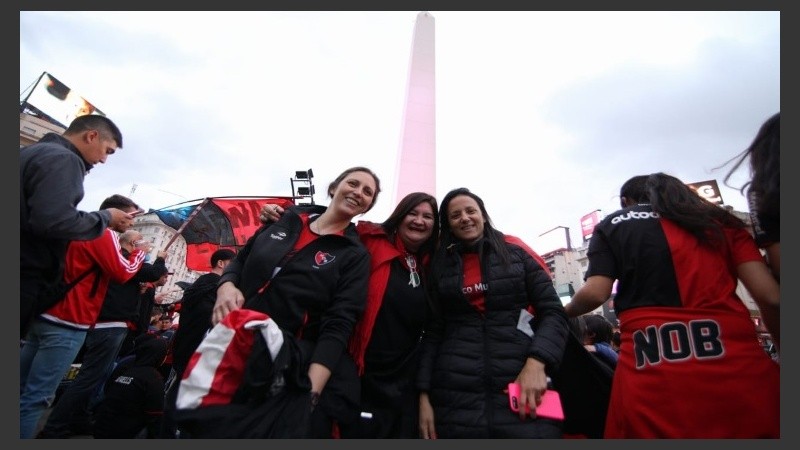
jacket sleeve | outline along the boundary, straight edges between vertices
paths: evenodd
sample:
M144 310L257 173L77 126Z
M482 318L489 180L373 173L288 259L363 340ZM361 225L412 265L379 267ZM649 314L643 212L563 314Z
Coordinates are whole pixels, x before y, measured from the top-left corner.
M267 224L258 229L247 241L244 247L238 251L236 255L226 267L217 284L217 286L229 281L234 283L237 287L239 286L243 269L250 252L252 251L253 243L258 235L268 228L271 224Z
M77 206L83 198L84 164L77 155L61 152L53 153L49 152L38 157L33 157L24 171L23 187L29 213L28 219L27 230L38 236L50 239L89 240L97 238L103 234L111 218L110 212L106 210L91 212L79 211Z
M355 324L365 308L370 270L370 257L365 248L359 246L359 250L353 253L341 269L341 275L330 305L321 318L320 333L310 361L315 362L323 365L330 369L335 368L339 358L345 350Z
M94 258L96 262L104 273L109 277L111 281L121 284L126 282L136 275L144 261L146 255L139 249L134 250L127 258L123 255L117 238L112 231L107 230L104 235L92 242Z
M526 252L524 261L526 286L529 302L534 310L533 328L535 333L528 350L529 356L545 363L549 373L557 369L562 359L568 332L568 320L562 303L555 290L550 276L534 258Z

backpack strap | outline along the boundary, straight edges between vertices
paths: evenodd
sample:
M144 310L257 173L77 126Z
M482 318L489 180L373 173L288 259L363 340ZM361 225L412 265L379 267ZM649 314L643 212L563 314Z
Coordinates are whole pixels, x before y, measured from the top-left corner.
M82 280L92 272L98 271L99 267L96 265L94 265L74 280L66 285L66 289L64 292L65 295Z

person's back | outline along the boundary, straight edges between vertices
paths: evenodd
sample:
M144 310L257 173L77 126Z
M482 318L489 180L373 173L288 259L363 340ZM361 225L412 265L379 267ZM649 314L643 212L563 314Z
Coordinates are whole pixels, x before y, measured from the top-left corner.
M769 315L779 300L779 289L743 222L723 209L701 199L686 185L674 177L659 173L632 178L622 186L621 195L625 208L609 215L596 227L589 248L589 265L586 282L566 307L568 314L575 315L593 310L609 298L614 279L620 280L614 303L620 322L622 345L616 370L604 438L736 438L779 437L779 369L759 346L749 312L735 292L738 276L752 294L762 312ZM750 411L744 416L735 411Z
M165 359L167 351L167 342L162 339L145 339L138 340L135 350L135 362L131 365L122 367L114 372L106 387L104 398L98 407L95 414L94 437L99 439L104 438L117 438L156 437L163 406L163 392L164 380L158 368Z
M235 253L230 250L222 249L212 253L211 262L212 271L199 277L193 284L186 289L181 301L180 324L174 335L173 352L173 368L178 370L178 380L191 356L206 334L212 327L211 318L214 304L216 300L216 289L222 272L229 262L235 257Z
M76 118L62 135L47 133L39 142L20 149L20 295L21 307L20 338L24 338L33 317L42 311L36 305L43 301L39 298L62 276L68 243L73 240L90 240L100 237L107 227L126 227L132 220L132 216L116 208L88 212L78 211L77 206L84 197L83 185L84 177L95 164L105 162L108 156L122 146L122 135L114 123L102 116L90 115Z
M181 301L180 324L174 335L173 352L173 367L184 369L194 351L207 333L211 328L211 316L216 296L216 288L220 278L220 274L208 273L201 276L185 290Z

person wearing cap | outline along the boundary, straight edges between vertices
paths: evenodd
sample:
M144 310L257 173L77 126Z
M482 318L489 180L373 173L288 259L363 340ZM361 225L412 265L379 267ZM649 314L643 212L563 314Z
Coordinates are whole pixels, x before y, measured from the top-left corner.
M230 249L219 249L212 254L210 259L211 271L201 276L192 284L185 288L181 303L180 325L174 335L172 351L172 372L168 380L167 393L165 397L164 414L159 438L175 438L177 429L172 419L171 413L174 409L179 383L190 358L210 328L212 328L211 317L216 298L217 285L224 270L236 254Z
M110 282L96 323L87 332L82 351L81 368L76 377L58 399L43 429L38 435L42 438L65 438L75 434L81 435L90 434L92 405L100 399L93 398L95 394L101 395L103 385L113 369L119 355L124 356L132 350L122 348L138 317L141 295L139 291L139 283L157 281L167 270L165 263L166 251L158 251L157 257L153 264L144 263L134 277L124 283ZM146 252L150 243L144 239L139 231L131 229L119 235L120 252L126 259L137 246Z

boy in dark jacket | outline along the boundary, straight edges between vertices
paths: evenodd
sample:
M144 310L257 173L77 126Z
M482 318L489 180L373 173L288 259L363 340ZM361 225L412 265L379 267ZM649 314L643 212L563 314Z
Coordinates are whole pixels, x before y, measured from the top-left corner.
M135 438L139 437L156 438L158 432L163 411L164 380L158 368L167 356L167 341L150 335L143 335L137 339L135 346L135 359L131 366L121 366L113 373L105 390L105 397L98 407L95 416L94 438L98 439L105 438Z

